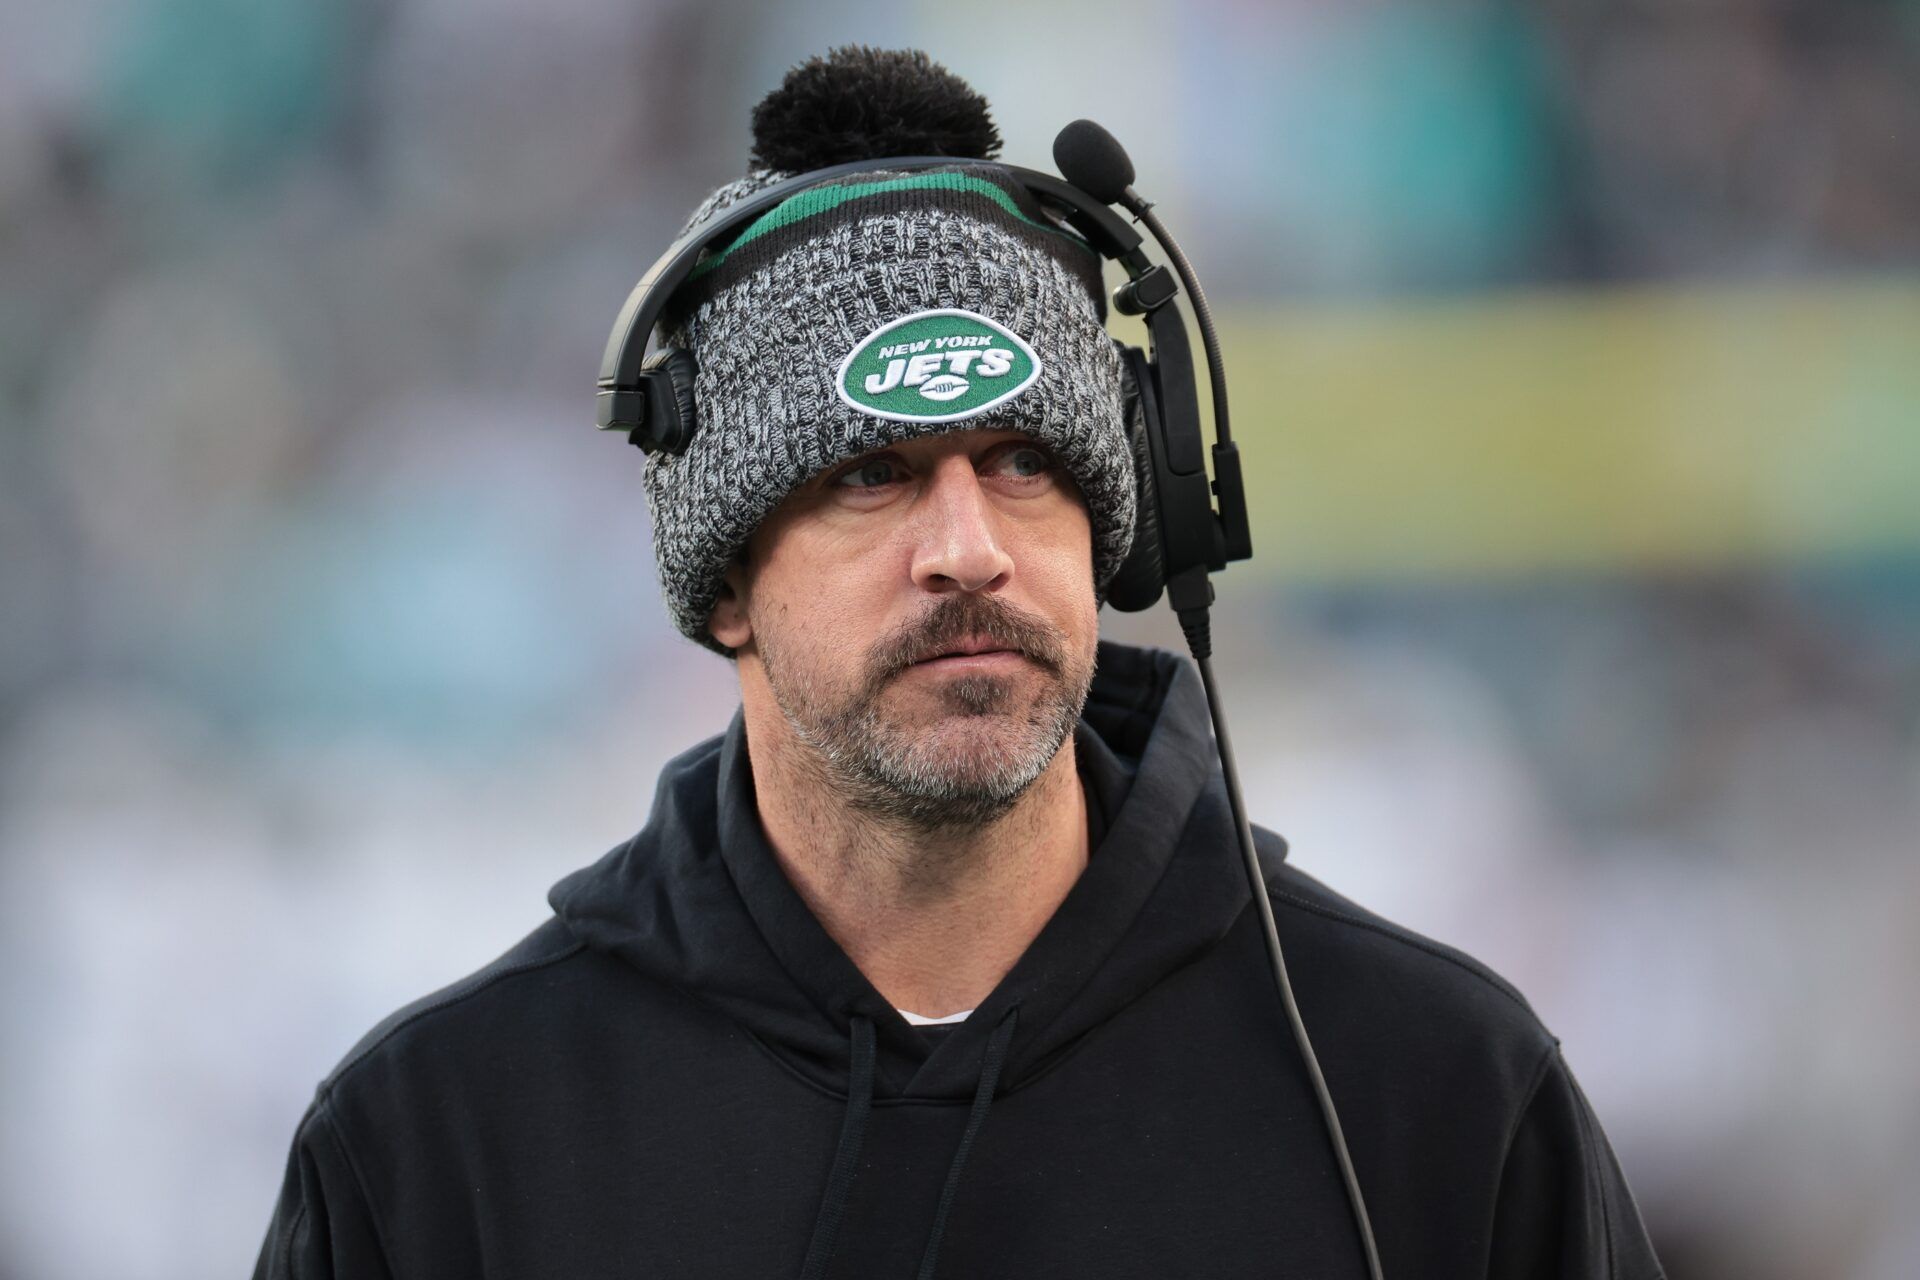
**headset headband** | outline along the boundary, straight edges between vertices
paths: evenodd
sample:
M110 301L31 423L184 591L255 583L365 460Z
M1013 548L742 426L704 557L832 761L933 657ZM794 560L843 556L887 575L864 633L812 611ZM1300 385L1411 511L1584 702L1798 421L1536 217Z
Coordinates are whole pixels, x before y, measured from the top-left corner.
M1172 296L1172 279L1145 257L1141 234L1107 205L1059 177L1023 167L967 158L918 156L853 161L801 174L763 189L739 201L679 239L659 257L631 291L613 326L600 366L595 418L601 430L631 431L643 422L647 403L641 377L650 338L670 298L711 248L728 240L762 214L799 192L843 176L880 170L908 172L932 168L962 166L989 168L1015 179L1045 205L1052 206L1101 256L1119 261L1129 274L1128 298L1115 300L1117 308L1132 313L1147 310Z

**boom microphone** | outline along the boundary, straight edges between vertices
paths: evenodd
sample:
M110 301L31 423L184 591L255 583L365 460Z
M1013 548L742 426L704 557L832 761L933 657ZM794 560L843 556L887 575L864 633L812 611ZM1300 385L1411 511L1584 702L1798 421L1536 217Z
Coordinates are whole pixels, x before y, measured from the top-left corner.
M1135 177L1134 167L1123 147L1105 128L1088 119L1079 119L1064 127L1057 135L1053 145L1053 156L1056 166L1068 182L1109 205L1121 203L1126 197Z

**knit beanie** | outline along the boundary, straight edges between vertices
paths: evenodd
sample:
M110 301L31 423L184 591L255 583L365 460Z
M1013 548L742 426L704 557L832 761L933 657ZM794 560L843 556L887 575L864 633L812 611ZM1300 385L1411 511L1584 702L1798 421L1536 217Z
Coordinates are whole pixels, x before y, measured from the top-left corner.
M848 161L906 155L955 156L954 165L910 172L876 168L804 190L770 209L703 260L663 314L662 337L694 355L696 430L685 453L652 452L644 476L663 597L680 632L729 657L707 629L725 571L763 519L797 486L828 467L902 440L978 427L1023 431L1048 446L1078 485L1091 517L1094 590L1099 598L1128 551L1134 529L1136 482L1124 419L1121 360L1106 330L1102 259L1084 241L1048 216L1018 182L968 159L990 160L1000 145L983 98L920 51L880 51L853 45L796 67L755 111L750 172L709 195L687 223L687 233L748 195L796 174Z

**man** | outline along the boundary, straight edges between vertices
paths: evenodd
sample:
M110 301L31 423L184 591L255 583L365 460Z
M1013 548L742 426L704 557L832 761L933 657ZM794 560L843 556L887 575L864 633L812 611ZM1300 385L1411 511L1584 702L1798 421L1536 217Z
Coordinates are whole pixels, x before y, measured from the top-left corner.
M1363 1276L1359 1238L1301 1058L1283 1020L1246 885L1197 671L1181 656L1098 641L1101 594L1132 538L1136 495L1123 421L1131 397L1106 334L1098 260L1050 226L1017 185L959 164L947 181L877 171L787 201L735 241L679 298L673 342L696 355L698 432L684 454L652 454L645 477L664 593L679 628L737 663L742 705L731 726L665 768L645 830L553 889L553 917L488 968L386 1019L323 1082L298 1134L256 1276ZM1256 833L1300 1005L1340 1112L1388 1277L1649 1277L1661 1274L1613 1154L1549 1033L1512 988L1471 959L1368 914L1286 863L1281 837ZM779 177L861 155L991 155L984 102L924 57L852 48L803 66L756 112L756 170L708 200L693 225ZM967 414L946 412L956 387L1016 373ZM878 411L915 376L936 409ZM979 349L941 375L913 355Z

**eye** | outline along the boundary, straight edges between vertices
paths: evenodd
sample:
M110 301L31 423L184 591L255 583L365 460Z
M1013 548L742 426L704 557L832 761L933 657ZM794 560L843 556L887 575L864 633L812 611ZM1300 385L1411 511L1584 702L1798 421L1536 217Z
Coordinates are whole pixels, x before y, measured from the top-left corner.
M834 487L853 489L873 488L883 486L899 479L900 468L896 459L882 456L863 460L836 476L832 482Z
M1033 447L1024 447L1010 453L1011 464L1018 473L1024 475L1037 475L1051 467L1051 459L1042 451Z
M991 467L1015 478L1026 480L1036 479L1047 475L1055 468L1055 460L1047 450L1037 445L1021 444L1003 451L992 460Z

